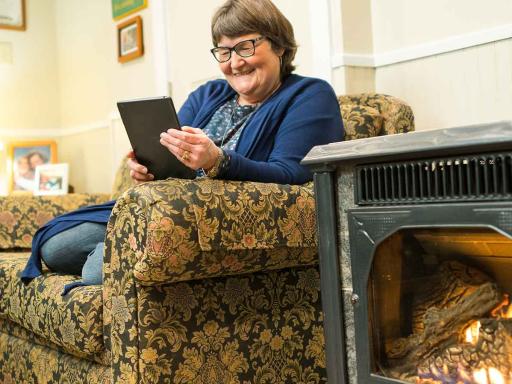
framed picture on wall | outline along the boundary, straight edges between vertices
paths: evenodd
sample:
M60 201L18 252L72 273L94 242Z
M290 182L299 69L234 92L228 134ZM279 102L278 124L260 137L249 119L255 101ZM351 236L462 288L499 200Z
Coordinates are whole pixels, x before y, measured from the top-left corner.
M68 164L64 163L58 164L46 164L37 166L35 172L35 180L34 195L62 195L68 193L68 177L69 169Z
M55 141L48 140L46 141L37 141L13 142L8 145L8 159L9 189L10 192L28 192L33 193L35 189L35 175L37 166L45 164L56 163L57 159L56 145Z
M24 30L26 29L25 14L25 0L0 0L0 29Z
M124 63L139 57L143 55L143 43L142 20L141 16L136 16L122 23L117 26L118 48L118 62Z
M142 9L147 6L147 0L112 0L112 15L114 20L118 20Z

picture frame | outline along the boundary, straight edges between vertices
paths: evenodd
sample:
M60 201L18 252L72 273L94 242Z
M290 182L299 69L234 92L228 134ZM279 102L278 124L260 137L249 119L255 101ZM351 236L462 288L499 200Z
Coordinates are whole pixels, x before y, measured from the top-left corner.
M121 64L142 56L144 52L143 43L142 19L140 16L136 16L118 25L117 28L118 50L118 60Z
M112 16L114 20L119 20L142 9L147 7L147 0L112 0Z
M39 141L34 141L12 142L8 144L7 159L8 163L7 166L9 182L8 183L10 193L33 193L35 186L35 170L38 165L48 164L57 162L57 146L55 141L51 140L41 140Z
M0 0L0 29L18 30L22 31L26 30L26 17L25 0Z
M60 195L68 194L68 183L69 167L67 163L59 163L57 164L44 164L36 167L35 176L35 186L33 194L37 196Z

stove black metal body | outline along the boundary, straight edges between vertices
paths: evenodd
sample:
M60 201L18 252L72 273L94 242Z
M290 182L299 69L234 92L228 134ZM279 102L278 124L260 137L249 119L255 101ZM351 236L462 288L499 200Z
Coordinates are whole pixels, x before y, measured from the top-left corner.
M512 313L507 314L512 287L512 122L501 122L474 126L379 137L315 147L304 160L314 170L318 221L321 283L329 383L465 383L512 382L512 345Z

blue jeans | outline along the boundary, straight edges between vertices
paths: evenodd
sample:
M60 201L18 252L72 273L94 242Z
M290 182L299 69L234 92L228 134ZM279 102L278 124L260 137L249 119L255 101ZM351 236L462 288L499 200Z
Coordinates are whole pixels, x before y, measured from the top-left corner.
M102 284L103 257L104 253L103 249L106 230L106 225L86 222L57 234L45 242L41 248L41 256L44 262L52 272L67 274L81 275L84 284L91 285L95 285Z

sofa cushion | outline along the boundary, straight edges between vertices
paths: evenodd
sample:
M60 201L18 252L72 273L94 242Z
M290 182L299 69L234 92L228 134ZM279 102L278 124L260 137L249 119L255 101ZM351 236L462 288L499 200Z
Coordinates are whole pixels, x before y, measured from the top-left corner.
M61 347L67 352L80 357L85 357L101 361L100 353L104 350L103 341L102 301L101 286L94 286L82 287L75 289L65 296L61 296L64 285L76 280L77 276L64 276L47 272L26 285L21 282L20 275L27 261L29 253L0 253L0 316L15 322L36 335L40 336Z

